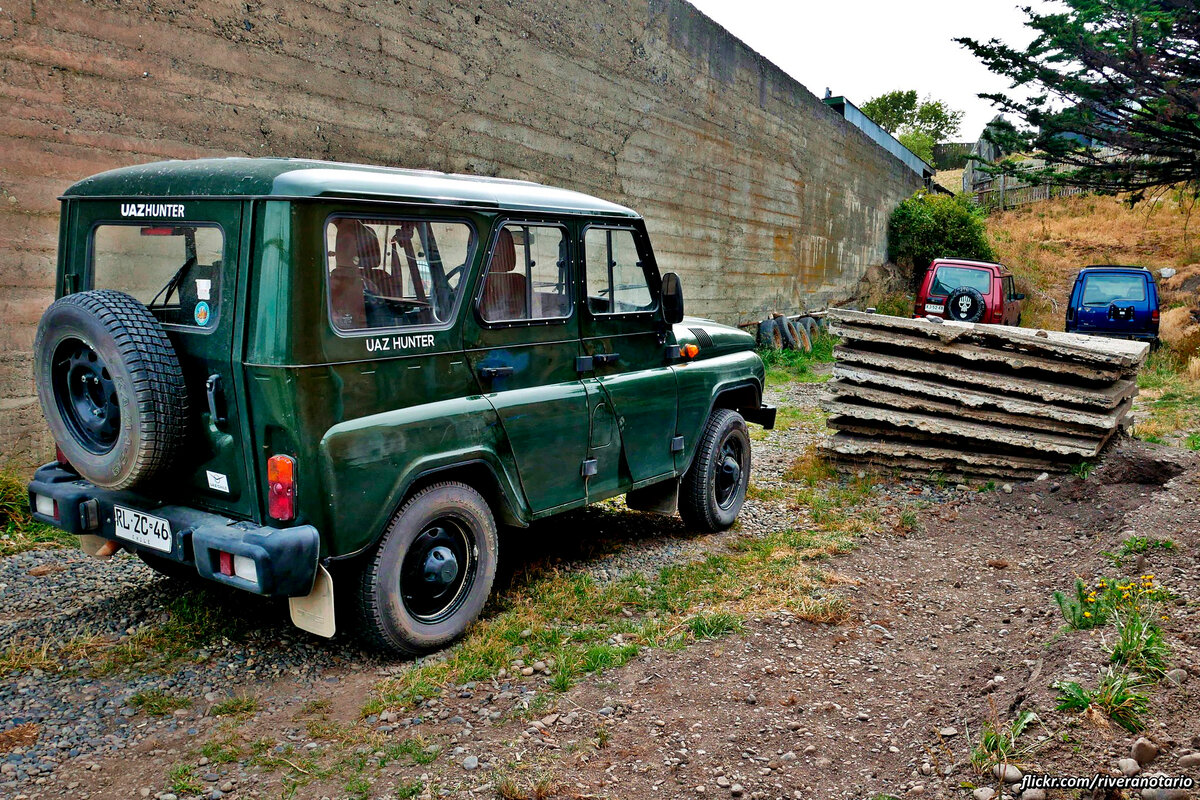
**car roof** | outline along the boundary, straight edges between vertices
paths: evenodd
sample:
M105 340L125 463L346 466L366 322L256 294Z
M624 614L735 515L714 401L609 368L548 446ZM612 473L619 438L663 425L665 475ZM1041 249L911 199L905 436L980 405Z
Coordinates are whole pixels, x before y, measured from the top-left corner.
M641 218L636 212L624 206L574 191L521 180L302 159L232 157L162 161L110 170L84 179L69 187L63 198L191 197L365 198L504 209Z
M961 266L996 270L1003 274L1007 274L1009 271L1004 265L993 262L986 262L963 259L947 258L939 258L934 260L933 265L934 267L946 265L949 266Z
M1154 280L1153 273L1147 268L1138 266L1118 265L1090 265L1080 269L1079 274L1082 275L1095 272L1108 272L1137 273L1147 276L1150 280Z

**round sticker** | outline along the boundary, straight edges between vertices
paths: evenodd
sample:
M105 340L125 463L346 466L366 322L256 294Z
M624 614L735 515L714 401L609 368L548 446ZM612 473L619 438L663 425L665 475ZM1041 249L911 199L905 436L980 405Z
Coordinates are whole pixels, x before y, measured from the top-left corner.
M194 319L197 325L201 326L205 326L209 323L211 314L209 304L204 301L199 301L194 308Z

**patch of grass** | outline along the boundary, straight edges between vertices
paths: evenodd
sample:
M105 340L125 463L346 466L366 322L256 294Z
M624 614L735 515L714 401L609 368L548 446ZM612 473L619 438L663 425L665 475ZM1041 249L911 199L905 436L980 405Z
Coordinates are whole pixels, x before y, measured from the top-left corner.
M367 800L370 796L372 785L369 779L362 775L358 775L350 778L345 785L345 790L350 797L360 800Z
M163 668L186 656L193 650L221 637L236 638L243 626L249 624L246 619L225 613L204 589L196 589L169 599L164 607L168 618L161 625L144 627L128 638L104 651L93 663L92 671L97 675L106 675L134 665Z
M767 380L769 384L778 385L794 381L803 382L822 382L829 379L827 373L818 374L812 369L815 364L834 362L833 350L840 340L837 336L818 331L811 340L812 352L808 353L798 350L783 350L761 349L757 351L767 369Z
M214 716L248 716L256 712L258 708L257 700L251 696L243 694L228 699L212 706L210 713Z
M1144 728L1142 718L1148 709L1149 700L1146 695L1138 691L1145 684L1126 673L1109 668L1102 677L1096 689L1090 690L1073 681L1057 681L1052 686L1059 691L1058 711L1074 710L1082 712L1092 708L1104 713L1108 718L1132 734Z
M1162 631L1149 614L1144 614L1136 608L1125 611L1113 611L1117 637L1110 651L1111 661L1130 671L1157 678L1167 672L1170 648L1163 638Z
M971 750L970 761L978 773L985 773L998 764L1014 764L1030 751L1030 747L1021 745L1019 739L1028 727L1038 719L1033 711L1026 710L1007 724L1001 724L993 702L991 709L991 718L983 723L979 743Z
M395 797L399 800L407 800L418 797L425 789L424 781L418 780L401 782L395 789Z
M191 765L179 764L169 770L166 784L168 791L179 796L197 794L203 791L204 787L197 777L194 769Z
M35 644L28 642L17 642L8 645L0 654L0 674L30 671L36 669L44 671L57 671L60 667L60 662L51 652L50 643Z
M236 732L232 730L225 730L217 736L205 742L202 746L200 752L214 764L237 762L242 758L242 749Z
M1158 539L1135 535L1130 537L1122 542L1121 551L1123 555L1132 555L1144 553L1157 549L1169 551L1175 549L1175 543L1169 539Z
M742 620L735 615L724 612L716 613L700 613L688 620L688 628L697 639L710 639L741 632L745 629Z
M795 459L785 472L783 476L785 480L792 482L800 482L812 487L822 481L834 478L836 473L832 465L819 451L815 446L809 446L804 452Z
M1157 604L1171 599L1171 593L1157 583L1153 575L1144 575L1138 578L1119 579L1099 578L1090 587L1077 577L1072 597L1056 591L1053 597L1068 625L1076 629L1090 629L1106 625L1116 611L1147 611Z
M5 468L0 471L0 558L35 549L74 547L78 545L78 537L59 529L33 520L29 510L29 498L27 488L27 478Z
M1071 474L1080 479L1085 481L1091 475L1095 465L1085 460L1071 466L1070 470Z
M176 710L188 708L192 705L191 699L171 694L158 689L154 689L137 693L130 698L130 704L141 711L154 716L164 716L172 714Z

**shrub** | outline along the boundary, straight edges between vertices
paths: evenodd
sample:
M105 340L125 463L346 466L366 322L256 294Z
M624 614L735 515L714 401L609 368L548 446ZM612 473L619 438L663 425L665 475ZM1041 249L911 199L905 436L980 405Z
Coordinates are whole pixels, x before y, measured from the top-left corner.
M982 213L964 196L951 196L921 192L901 203L891 214L888 234L889 258L896 263L911 264L919 275L936 257L961 258L989 261L995 260L995 254L987 239Z
M1075 682L1065 681L1056 682L1052 687L1059 691L1059 702L1057 709L1061 711L1070 710L1085 711L1091 706L1103 712L1114 722L1131 733L1135 733L1143 728L1142 717L1148 709L1149 701L1146 695L1136 691L1143 685L1125 672L1117 672L1110 668L1102 677L1096 690L1086 689Z
M1166 672L1170 655L1170 649L1163 637L1161 630L1149 615L1143 615L1137 608L1124 612L1114 611L1114 620L1117 631L1117 638L1110 651L1110 655L1112 663L1121 665L1127 669L1154 678L1161 676Z

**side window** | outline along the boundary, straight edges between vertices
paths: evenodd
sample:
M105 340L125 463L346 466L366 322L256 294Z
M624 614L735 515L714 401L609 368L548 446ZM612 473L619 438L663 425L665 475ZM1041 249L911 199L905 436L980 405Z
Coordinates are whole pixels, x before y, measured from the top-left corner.
M584 238L584 253L588 306L592 314L625 313L653 310L655 304L649 285L647 271L639 256L633 232L626 229L592 228L587 229Z
M466 222L336 216L330 219L326 228L327 273L332 320L337 329L346 331L447 324L453 319L474 244L474 230Z
M1013 299L1015 294L1015 287L1014 278L1010 277L1005 277L1003 280L1003 293L1006 300Z
M488 266L479 305L480 314L486 322L495 322L565 318L571 313L568 247L565 231L555 226L508 223L499 230Z

